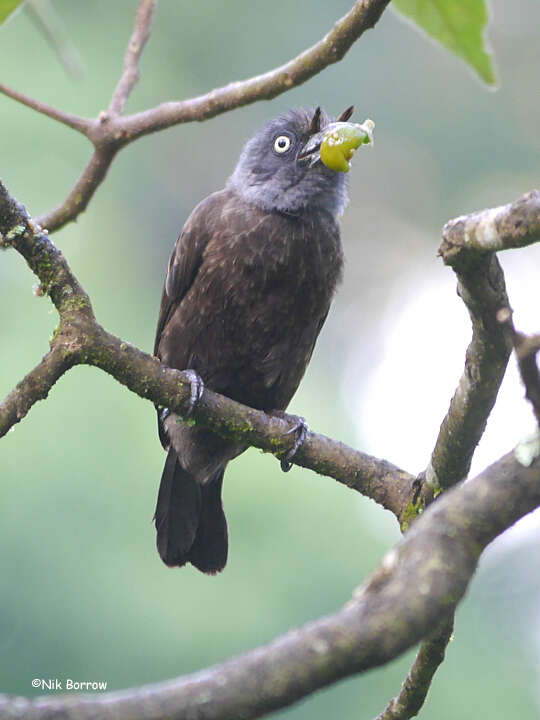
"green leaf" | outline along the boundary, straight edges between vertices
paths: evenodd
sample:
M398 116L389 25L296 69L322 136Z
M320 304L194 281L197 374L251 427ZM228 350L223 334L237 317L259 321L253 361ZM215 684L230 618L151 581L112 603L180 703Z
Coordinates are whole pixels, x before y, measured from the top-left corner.
M24 0L0 0L0 24L2 24L6 19Z
M437 41L461 58L474 69L486 83L492 85L496 82L491 55L487 50L484 38L484 32L488 17L485 0L393 0L394 8L411 20Z

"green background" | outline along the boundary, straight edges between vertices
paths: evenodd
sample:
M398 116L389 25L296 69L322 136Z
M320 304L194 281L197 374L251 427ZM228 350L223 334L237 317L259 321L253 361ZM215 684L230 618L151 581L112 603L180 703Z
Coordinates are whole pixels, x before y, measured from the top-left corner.
M164 456L156 436L153 408L95 368L75 368L0 442L0 692L31 696L33 677L107 681L109 690L158 681L213 664L340 607L400 535L390 515L332 480L295 468L285 476L274 459L252 449L231 465L226 475L225 500L231 538L229 565L222 575L210 579L189 568L171 572L159 562L151 520ZM289 94L198 124L180 126L140 140L120 154L85 214L53 237L91 297L98 319L107 329L150 351L162 281L170 248L191 209L205 195L223 186L245 140L264 120L292 105L323 105L333 114L355 102L358 120L375 119L375 148L359 152L351 178L351 203L342 224L347 263L345 278L305 379L290 408L306 417L312 428L367 450L363 431L370 423L350 401L352 389L359 398L379 357L389 313L388 298L411 282L406 294L415 294L419 268L436 278L448 275L436 257L441 225L454 215L511 200L538 184L539 122L540 5L534 0L512 4L496 0L489 32L501 87L496 93L486 90L460 61L421 37L389 10L341 62ZM456 635L422 713L425 719L536 717L538 712L538 605L540 574L536 537L532 534L489 550L457 616ZM168 99L183 99L279 65L323 36L350 4L322 1L202 0L198 3L161 2L141 67L142 78L127 107L132 112ZM81 81L69 80L25 10L15 15L0 32L0 80L22 91L71 112L92 117L105 108L119 75L137 3L61 0L54 2L87 68ZM34 216L61 203L89 158L89 144L76 133L0 95L0 176ZM0 254L0 395L5 395L45 352L57 318L48 300L34 296L35 279L16 252ZM370 720L396 692L413 657L412 652L388 666L315 695L286 713L295 720L334 717ZM389 437L387 458L398 462Z

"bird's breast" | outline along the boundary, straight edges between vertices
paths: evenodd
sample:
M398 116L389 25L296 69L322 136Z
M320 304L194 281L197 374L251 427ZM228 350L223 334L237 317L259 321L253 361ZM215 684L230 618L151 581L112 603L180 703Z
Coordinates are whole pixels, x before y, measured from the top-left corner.
M305 370L341 273L342 255L337 225L327 217L302 220L259 212L241 223L229 219L226 233L215 234L206 248L196 279L178 310L178 322L185 345L189 349L188 366L197 370L211 388L247 404L267 409L285 407L295 391ZM190 308L182 318L183 307Z

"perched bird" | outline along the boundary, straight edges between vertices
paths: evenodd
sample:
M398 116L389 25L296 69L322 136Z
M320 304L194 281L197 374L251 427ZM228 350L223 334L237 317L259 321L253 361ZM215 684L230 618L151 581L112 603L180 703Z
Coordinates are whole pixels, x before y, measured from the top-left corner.
M319 107L315 110L295 109L267 123L245 146L226 187L203 200L189 216L171 254L163 291L153 353L168 367L191 371L193 402L201 391L201 379L208 388L254 408L270 412L285 410L305 371L341 275L343 262L338 221L348 199L345 169L355 148L371 139L369 120L362 126L347 122L353 109L349 108L333 124ZM245 450L245 446L224 439L205 428L189 424L167 409L157 408L160 439L168 453L161 480L155 515L158 553L168 566L182 566L189 562L203 572L213 574L224 569L228 552L227 525L221 498L223 475L228 462ZM338 160L321 161L322 147L330 159L338 154ZM299 427L298 446L304 428Z

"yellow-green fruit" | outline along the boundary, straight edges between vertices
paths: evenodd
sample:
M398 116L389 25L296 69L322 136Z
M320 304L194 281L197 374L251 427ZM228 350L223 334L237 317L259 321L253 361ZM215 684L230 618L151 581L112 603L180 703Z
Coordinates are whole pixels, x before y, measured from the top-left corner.
M351 166L350 161L356 149L364 144L373 144L372 133L374 125L373 121L367 120L362 125L354 123L341 122L331 123L320 147L320 156L323 163L331 169L341 172L348 172Z

